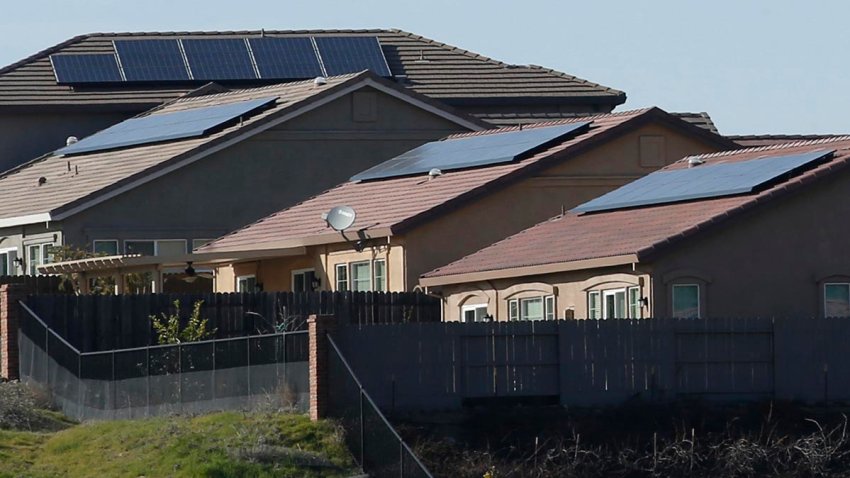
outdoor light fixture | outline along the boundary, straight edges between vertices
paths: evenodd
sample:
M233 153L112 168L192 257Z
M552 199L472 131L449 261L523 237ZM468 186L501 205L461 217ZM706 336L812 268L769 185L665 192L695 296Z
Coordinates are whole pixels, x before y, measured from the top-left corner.
M318 289L321 285L321 282L319 277L314 276L311 281L311 286L314 291Z

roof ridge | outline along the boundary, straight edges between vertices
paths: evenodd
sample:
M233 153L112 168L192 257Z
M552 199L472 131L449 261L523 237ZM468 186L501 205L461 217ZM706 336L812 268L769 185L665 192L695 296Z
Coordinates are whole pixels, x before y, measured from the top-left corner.
M743 154L771 151L789 149L807 146L816 146L839 142L843 142L850 141L850 135L844 135L827 138L808 140L803 140L777 144L752 147L735 150L724 151L686 156L675 162L678 163L685 162L691 159L711 159L738 155Z
M83 34L71 38L42 50L23 59L19 60L1 68L0 69L0 75L7 73L14 70L19 67L53 53L54 52L59 51L68 46L81 41L93 35L89 34Z
M637 109L617 112L605 113L596 113L585 116L580 116L548 121L525 124L513 126L508 126L474 132L456 133L447 136L438 141L445 140L504 133L567 124L590 121L597 119L625 116L639 116L652 110L656 107L646 107Z
M848 136L848 134L751 134L747 135L726 135L728 138L737 140L750 139L786 139L807 140L830 139Z

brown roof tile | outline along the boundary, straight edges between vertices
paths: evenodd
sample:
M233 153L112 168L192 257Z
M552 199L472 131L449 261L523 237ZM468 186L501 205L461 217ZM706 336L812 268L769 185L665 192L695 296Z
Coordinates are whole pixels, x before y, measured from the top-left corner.
M641 258L750 207L850 165L850 136L828 140L810 141L695 156L709 163L734 162L756 159L771 153L783 154L826 149L838 149L834 159L800 175L755 194L701 200L628 209L582 214L568 213L532 227L461 259L422 275L427 278L443 278L451 281L451 276L561 263L633 254ZM688 158L684 158L665 169L686 168Z
M29 105L96 105L101 104L154 105L179 96L192 88L184 86L127 86L108 88L81 87L76 89L56 84L49 57L52 53L113 53L113 40L152 38L195 38L263 35L275 37L317 35L376 36L380 39L391 71L397 77L406 77L405 85L413 90L450 103L497 98L504 99L559 98L568 103L586 101L591 103L617 105L626 101L623 92L556 71L533 66L509 65L474 53L403 31L391 29L371 30L329 30L182 32L95 33L76 37L1 69L0 74L0 106Z
M813 140L838 138L843 135L778 135L766 134L764 135L726 135L726 137L745 147L754 147L775 145L792 142Z

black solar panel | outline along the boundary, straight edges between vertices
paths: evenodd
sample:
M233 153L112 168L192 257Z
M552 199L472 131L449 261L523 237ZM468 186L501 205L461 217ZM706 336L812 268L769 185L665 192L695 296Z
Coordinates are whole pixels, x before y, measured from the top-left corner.
M333 76L369 70L380 76L387 77L392 76L377 37L314 37L316 45L327 75Z
M699 165L691 168L664 170L653 173L579 206L574 209L575 212L591 212L668 203L749 193L781 176L806 167L829 156L835 150L820 150L801 154L780 155L738 162Z
M190 79L179 45L177 40L152 39L148 40L116 40L114 43L126 80L130 82L139 81L185 81Z
M261 78L266 79L307 79L326 75L322 70L312 42L309 37L282 38L265 37L261 38L252 38L248 40L256 62Z
M435 168L444 171L511 162L520 156L538 151L556 142L565 140L567 136L587 128L590 122L580 122L563 125L534 128L516 131L470 136L427 143L367 170L352 177L352 181L379 179L426 173Z
M53 67L58 84L75 84L121 82L122 78L115 56L111 54L63 54L61 55L52 55L50 59Z
M227 80L256 80L257 76L245 40L240 38L233 38L229 39L184 39L182 43L193 79L206 81Z

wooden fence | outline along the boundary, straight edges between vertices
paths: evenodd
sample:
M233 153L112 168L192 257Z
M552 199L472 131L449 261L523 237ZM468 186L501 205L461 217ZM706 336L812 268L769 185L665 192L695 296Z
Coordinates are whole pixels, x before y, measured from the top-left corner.
M417 322L440 322L441 308L439 299L419 293L314 292L304 293L285 293L256 292L252 293L203 294L97 295L41 295L28 297L26 304L54 330L82 352L88 352L149 346L156 343L156 337L152 329L150 316L175 313L174 300L180 301L180 317L186 321L195 302L202 300L201 317L209 320L209 328L217 329L216 338L230 338L274 331L276 326L286 323L286 330L303 329L307 315L335 315L344 324L359 324Z
M409 324L342 327L332 334L351 365L379 406L385 409L452 409L466 403L499 399L542 397L561 404L592 405L621 403L630 399L663 400L690 398L721 400L776 399L808 401L850 401L850 364L846 351L850 338L850 319L689 319L595 320L538 322Z
M28 292L32 294L58 294L65 293L61 287L63 280L60 276L0 276L0 285L11 284L19 284L25 286Z

